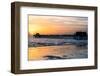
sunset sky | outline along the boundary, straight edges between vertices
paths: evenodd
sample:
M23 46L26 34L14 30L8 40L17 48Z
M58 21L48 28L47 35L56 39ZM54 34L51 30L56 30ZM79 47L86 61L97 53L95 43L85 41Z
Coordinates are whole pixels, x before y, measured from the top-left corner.
M67 16L66 17L64 16L65 17L59 16L41 16L43 15L40 16L36 15L38 16L34 15L29 15L28 19L29 21L28 20L29 30L29 34L33 35L37 33L39 33L45 35L50 35L54 34L52 35L57 34L72 34L78 31L85 31L86 32L87 31L88 19L87 17L73 17L69 16L71 17Z

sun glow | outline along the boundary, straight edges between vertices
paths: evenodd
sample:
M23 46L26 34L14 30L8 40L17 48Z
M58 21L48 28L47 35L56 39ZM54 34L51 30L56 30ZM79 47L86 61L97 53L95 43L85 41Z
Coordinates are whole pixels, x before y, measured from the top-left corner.
M62 17L48 16L36 16L30 15L29 18L29 32L32 36L33 35L37 33L44 34L62 34L73 33L79 31L86 31L87 29L87 18L82 18L78 17L80 18L76 17Z

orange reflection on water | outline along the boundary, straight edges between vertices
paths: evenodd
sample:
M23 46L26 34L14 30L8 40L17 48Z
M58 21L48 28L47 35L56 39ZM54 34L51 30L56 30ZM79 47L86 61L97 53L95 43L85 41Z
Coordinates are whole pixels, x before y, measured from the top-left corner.
M66 55L67 56L70 58L74 58L72 57L77 58L82 58L80 57L85 58L82 56L87 55L87 48L85 47L77 47L73 45L64 45L62 46L50 46L36 47L29 47L28 50L28 60L45 60L45 56L60 56L61 57Z
M50 48L42 47L31 47L33 48L28 48L29 52L28 55L29 53L28 57L29 55L29 60L41 60L44 55L48 55L51 51L50 52Z

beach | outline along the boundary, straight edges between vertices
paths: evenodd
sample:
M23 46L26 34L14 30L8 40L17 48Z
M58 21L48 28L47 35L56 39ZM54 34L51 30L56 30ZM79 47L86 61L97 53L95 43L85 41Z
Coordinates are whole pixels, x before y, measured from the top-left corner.
M68 39L57 39L43 38L32 38L34 39L30 39L29 43L30 42L28 50L28 60L53 60L57 59L55 60L60 59L77 59L84 58L88 58L88 51L87 44L87 40L82 40Z

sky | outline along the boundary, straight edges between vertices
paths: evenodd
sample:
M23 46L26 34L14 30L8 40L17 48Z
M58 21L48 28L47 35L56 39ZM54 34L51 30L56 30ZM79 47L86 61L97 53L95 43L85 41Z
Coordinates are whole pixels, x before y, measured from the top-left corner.
M86 32L87 32L88 22L88 18L86 17L78 17L72 16L74 17L70 16L49 16L35 15L29 15L28 18L28 23L29 29L28 27L29 33L29 34L33 35L37 33L44 35L56 35L54 34L58 35L67 34L72 34L79 31Z

